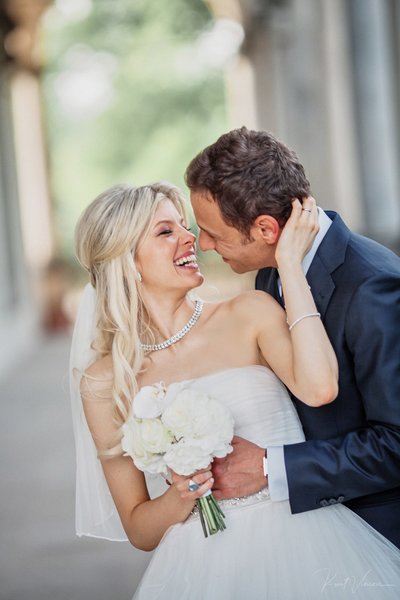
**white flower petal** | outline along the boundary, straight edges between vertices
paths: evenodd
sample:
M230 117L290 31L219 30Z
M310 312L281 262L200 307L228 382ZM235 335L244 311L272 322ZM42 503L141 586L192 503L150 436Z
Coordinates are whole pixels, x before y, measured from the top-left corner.
M133 403L133 411L135 416L142 419L147 418L155 418L161 415L164 405L165 389L164 385L162 383L154 385L141 387L141 389L135 397Z

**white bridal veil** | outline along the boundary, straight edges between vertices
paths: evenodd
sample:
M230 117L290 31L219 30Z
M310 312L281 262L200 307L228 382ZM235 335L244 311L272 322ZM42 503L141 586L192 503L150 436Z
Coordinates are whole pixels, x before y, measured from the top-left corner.
M108 488L92 437L85 418L80 392L80 380L83 372L95 360L96 355L91 346L95 336L96 326L95 320L96 306L96 290L88 283L83 292L74 328L71 347L69 372L72 415L76 452L76 532L78 536L88 536L102 538L114 541L127 541L127 537L122 526L118 513ZM167 488L166 484L161 477L146 475L146 484L151 498L161 495Z
M95 353L91 348L91 344L94 338L96 326L95 322L96 292L91 285L87 284L84 290L78 312L73 334L70 357L70 390L76 451L76 533L80 536L84 535L103 538L115 541L126 541L127 537L122 526L115 506L108 488L91 434L88 427L84 413L79 389L82 372L95 360Z

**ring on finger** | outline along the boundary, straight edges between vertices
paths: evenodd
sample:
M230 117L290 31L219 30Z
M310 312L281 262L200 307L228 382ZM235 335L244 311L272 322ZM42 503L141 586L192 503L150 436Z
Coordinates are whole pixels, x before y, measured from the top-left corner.
M306 208L302 208L302 211L305 211L310 213L313 211L310 209Z
M193 492L197 491L200 487L200 485L191 479L189 479L187 487L188 491Z

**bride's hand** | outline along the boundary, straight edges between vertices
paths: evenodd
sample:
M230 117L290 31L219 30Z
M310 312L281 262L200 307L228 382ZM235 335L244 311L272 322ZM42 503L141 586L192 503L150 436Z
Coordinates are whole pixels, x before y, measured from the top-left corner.
M276 248L275 257L278 267L287 262L291 263L296 262L301 263L305 255L309 250L319 230L318 217L318 211L315 200L311 197L308 197L303 200L303 204L296 198L292 203L292 211L290 216L282 231Z
M189 476L183 476L179 475L172 470L171 473L172 482L183 500L189 500L194 501L204 495L209 490L210 490L214 482L210 464L206 469L200 470ZM191 482L200 486L195 490L190 492L189 485Z

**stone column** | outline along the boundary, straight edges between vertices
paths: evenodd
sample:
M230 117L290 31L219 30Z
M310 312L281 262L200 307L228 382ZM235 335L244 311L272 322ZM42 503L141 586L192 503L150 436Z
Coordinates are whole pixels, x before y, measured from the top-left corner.
M367 222L366 232L388 245L395 245L400 238L399 127L398 107L395 101L399 75L395 67L395 51L394 29L392 19L391 3L378 0L350 0L349 5L349 15L352 27L353 62L353 72L357 106L357 118L359 137L358 148L362 178L362 186Z
M42 13L52 0L3 0L0 9L0 40L1 44L0 69L0 247L0 376L17 357L37 341L43 308L42 279L45 269L53 251L53 232L50 200L47 182L46 151L42 125L40 85L40 57L37 51L37 33Z
M10 79L13 124L22 230L27 264L35 271L40 270L49 262L54 249L53 230L47 168L46 145L44 137L40 83L41 56L38 49L37 34L42 15L52 0L33 0L29 2L22 0L7 0L6 5L7 14L14 26L5 39L5 48L11 60Z

